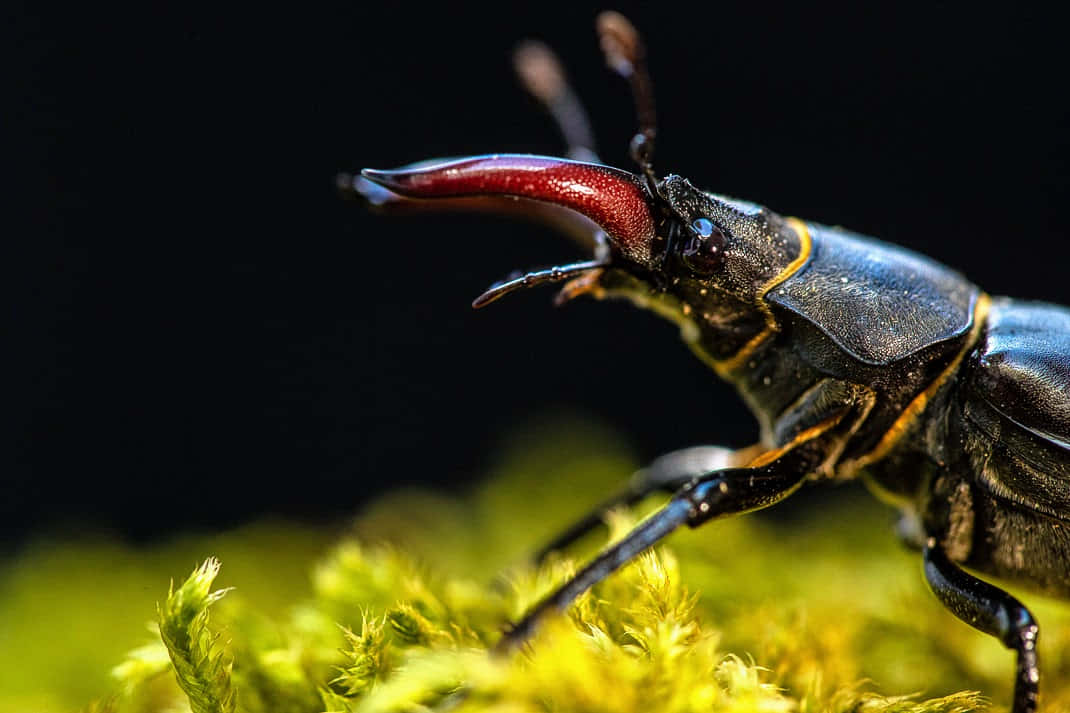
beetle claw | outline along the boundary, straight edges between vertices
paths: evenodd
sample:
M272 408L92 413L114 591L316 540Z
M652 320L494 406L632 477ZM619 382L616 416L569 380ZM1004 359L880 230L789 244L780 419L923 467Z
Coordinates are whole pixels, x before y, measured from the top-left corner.
M396 194L415 199L447 199L494 196L530 199L573 211L589 219L599 226L622 255L642 265L649 265L651 244L655 236L653 199L640 177L622 170L602 165L541 156L502 154L474 157L423 167L407 167L397 170L362 170L362 177Z

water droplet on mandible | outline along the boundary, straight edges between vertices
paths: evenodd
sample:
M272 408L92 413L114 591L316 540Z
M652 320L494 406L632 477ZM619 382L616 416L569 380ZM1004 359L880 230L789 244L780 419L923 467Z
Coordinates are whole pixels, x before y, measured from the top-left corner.
M700 236L704 238L710 237L714 230L714 224L707 218L702 217L694 220L691 227Z

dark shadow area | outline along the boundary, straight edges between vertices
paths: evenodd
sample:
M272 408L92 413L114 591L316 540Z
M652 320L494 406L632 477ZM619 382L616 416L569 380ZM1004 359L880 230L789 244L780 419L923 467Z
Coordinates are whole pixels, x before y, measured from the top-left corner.
M15 288L5 346L7 442L0 512L8 542L76 520L142 539L191 528L221 527L269 512L308 518L340 517L376 493L407 483L462 484L484 471L495 444L538 418L575 412L610 426L644 459L693 443L748 444L758 430L733 392L689 354L670 325L625 305L581 301L553 310L550 290L520 294L475 313L470 300L509 271L581 258L569 242L537 226L481 216L382 218L337 197L333 176L365 166L387 168L423 158L493 152L560 153L555 128L510 74L509 49L523 37L541 37L558 49L591 113L604 159L625 168L634 119L625 86L602 65L591 24L599 6L382 7L346 1L312 9L70 8L25 11L10 25L14 90L5 97L5 123L13 140L4 231ZM863 7L839 12L711 2L697 9L666 3L624 10L646 34L661 123L657 166L709 189L765 203L772 209L895 241L957 267L992 293L1069 302L1067 95L1061 24L1033 9L1002 6L999 13L966 15L948 5L917 11Z

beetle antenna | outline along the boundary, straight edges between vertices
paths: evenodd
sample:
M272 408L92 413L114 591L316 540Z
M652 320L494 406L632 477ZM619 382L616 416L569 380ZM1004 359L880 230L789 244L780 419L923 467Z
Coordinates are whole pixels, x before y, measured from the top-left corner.
M604 11L597 16L596 25L601 47L609 67L629 82L639 122L639 132L633 137L630 147L631 158L639 165L654 195L658 195L656 188L657 179L653 169L653 162L656 133L656 114L652 82L646 66L646 50L640 35L632 23L623 15L614 11Z
M598 162L593 133L588 115L569 82L563 66L556 54L545 44L536 40L526 40L517 46L513 54L514 68L524 88L542 104L554 120L566 143L568 156L573 159L591 162Z

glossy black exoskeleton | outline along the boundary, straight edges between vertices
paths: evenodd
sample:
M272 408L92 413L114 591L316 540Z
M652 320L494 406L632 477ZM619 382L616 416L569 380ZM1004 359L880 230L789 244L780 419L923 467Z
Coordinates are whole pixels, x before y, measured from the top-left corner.
M525 640L544 613L563 608L582 592L681 525L696 526L716 517L767 507L790 495L807 480L862 478L878 496L902 509L905 538L923 550L925 575L935 594L954 614L1018 652L1013 713L1034 712L1038 688L1037 625L1027 609L1009 594L963 571L963 567L1070 600L1070 309L990 296L956 272L915 253L842 230L781 216L763 207L699 190L679 176L658 177L653 170L654 110L639 37L623 17L605 12L598 22L609 65L630 81L641 124L631 149L641 174L576 160L506 154L426 163L343 178L342 186L387 209L406 209L437 198L435 205L470 206L472 201L536 215L570 231L595 252L591 261L534 272L496 285L475 301L479 307L515 289L568 278L562 300L585 294L628 299L677 323L692 351L737 388L761 425L761 443L742 451L702 446L666 455L641 472L631 487L579 522L538 554L563 547L599 523L605 507L637 501L655 490L674 494L668 504L540 604L502 638L501 650ZM583 113L551 54L541 45L525 45L518 54L518 67L527 84L558 119L573 158L595 161Z

